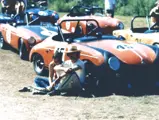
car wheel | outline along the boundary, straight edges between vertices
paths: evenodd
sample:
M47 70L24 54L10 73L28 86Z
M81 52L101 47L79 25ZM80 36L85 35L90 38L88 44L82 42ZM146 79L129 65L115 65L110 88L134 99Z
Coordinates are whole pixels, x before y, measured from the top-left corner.
M34 71L37 72L35 73L39 75L43 75L47 72L46 71L44 64L44 61L41 55L37 54L36 53L33 57L33 63Z
M1 33L0 34L0 48L2 49L6 48L6 42L5 42L3 37Z
M19 49L19 55L21 59L26 60L28 59L28 53L25 45L22 38L21 40L20 38Z

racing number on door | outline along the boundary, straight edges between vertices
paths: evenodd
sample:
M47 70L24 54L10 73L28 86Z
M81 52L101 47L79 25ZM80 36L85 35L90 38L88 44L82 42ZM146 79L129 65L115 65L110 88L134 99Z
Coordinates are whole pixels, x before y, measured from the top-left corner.
M6 39L8 43L11 43L11 30L9 29L7 29L6 34Z
M63 53L65 49L63 48L57 48L56 47L55 52L58 51L59 53Z
M65 59L65 57L63 53L64 53L65 49L65 48L56 47L54 53L57 51L60 53L62 53L62 61L66 60Z

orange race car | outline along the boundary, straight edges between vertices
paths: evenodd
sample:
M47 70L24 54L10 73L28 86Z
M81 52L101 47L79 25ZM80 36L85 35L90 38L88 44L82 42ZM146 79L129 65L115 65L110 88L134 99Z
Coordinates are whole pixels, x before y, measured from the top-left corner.
M124 24L119 20L115 18L107 17L105 16L103 8L95 6L90 7L78 5L73 7L72 8L69 13L65 15L59 19L59 24L60 22L61 21L67 19L88 19L88 18L97 20L99 24L99 25L102 29L102 33L105 34L112 34L112 31L115 30L120 29L124 29ZM75 28L77 31L76 27L78 27L78 32L81 33L85 34L89 33L89 30L91 30L96 26L97 26L95 22L89 21L91 22L80 21L79 26L77 26L77 21L66 21L68 22L64 22L61 24L62 28L71 32L74 32ZM88 28L86 32L86 27Z
M100 89L103 84L105 89L106 85L109 85L115 81L119 83L119 87L122 83L126 86L132 87L127 83L131 83L132 85L136 85L135 83L138 82L137 86L142 87L140 86L144 81L144 85L150 85L150 81L153 82L152 86L155 86L154 78L158 77L157 69L159 69L159 48L154 46L150 46L141 44L132 44L123 41L113 36L103 35L95 30L96 34L95 36L91 35L84 36L78 37L72 33L63 33L58 25L57 28L59 28L52 32L52 35L42 42L34 46L30 52L29 59L33 64L35 72L40 75L44 74L48 66L52 59L52 57L56 50L63 53L63 52L68 50L68 47L74 45L78 47L81 51L80 59L86 62L86 68L87 74L90 73L92 79L97 78L95 83L100 83ZM90 22L91 21L98 23L96 20L86 19L79 19L79 22L84 21ZM68 58L64 53L63 56L63 61L67 60ZM138 80L135 79L138 78ZM71 20L66 20L69 21Z
M1 29L0 38L0 47L1 49L6 48L8 47L6 46L10 46L14 48L19 51L19 54L20 58L25 59L29 58L28 57L28 54L33 46L42 41L52 34L52 32L50 32L56 28L52 25L52 24L49 19L45 20L46 21L41 21L41 17L38 18L28 23L11 23L13 22L6 24L0 24L0 31ZM36 21L37 21L41 23L40 25L35 25Z
M126 30L117 30L113 31L113 35L117 37L121 37L127 41L143 43L153 45L159 45L159 23L151 23L150 20L150 16L136 16L132 19L131 24L131 28Z

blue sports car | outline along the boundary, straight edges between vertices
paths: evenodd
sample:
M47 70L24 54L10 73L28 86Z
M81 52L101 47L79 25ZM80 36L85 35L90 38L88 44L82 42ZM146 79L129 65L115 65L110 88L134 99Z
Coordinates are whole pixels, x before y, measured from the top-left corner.
M37 19L39 17L43 18L44 20L49 19L51 19L49 20L53 23L56 23L59 18L59 15L55 12L57 11L47 9L48 1L46 0L30 0L27 5L27 8L26 13L28 16L29 21L31 21Z

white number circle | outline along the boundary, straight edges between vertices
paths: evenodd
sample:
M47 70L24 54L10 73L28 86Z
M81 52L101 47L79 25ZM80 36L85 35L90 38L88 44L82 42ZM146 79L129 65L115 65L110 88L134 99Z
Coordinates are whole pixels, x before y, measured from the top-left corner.
M6 34L6 39L8 43L11 43L11 30L9 29L7 29Z
M48 16L48 13L44 11L40 11L37 13L41 16Z

